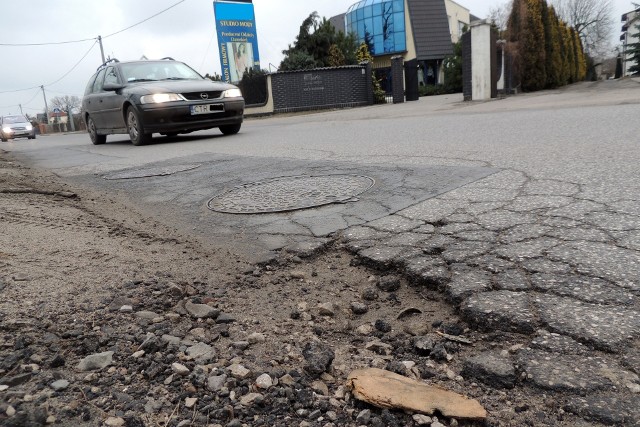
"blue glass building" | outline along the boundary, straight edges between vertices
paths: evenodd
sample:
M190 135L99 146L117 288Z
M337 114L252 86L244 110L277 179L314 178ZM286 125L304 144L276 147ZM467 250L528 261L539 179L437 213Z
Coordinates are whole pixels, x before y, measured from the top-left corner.
M391 65L391 57L398 55L402 56L406 62L416 60L419 67L419 80L421 84L435 84L442 83L443 77L442 65L444 58L453 53L453 42L457 41L462 29L469 25L470 17L469 10L452 0L360 0L349 7L345 14L330 18L338 30L355 34L359 43L366 43L374 59L374 68L384 87Z
M400 53L407 50L405 21L405 7L404 0L362 0L349 8L345 16L345 27L347 32L356 34L359 42L368 44L371 55L378 55Z

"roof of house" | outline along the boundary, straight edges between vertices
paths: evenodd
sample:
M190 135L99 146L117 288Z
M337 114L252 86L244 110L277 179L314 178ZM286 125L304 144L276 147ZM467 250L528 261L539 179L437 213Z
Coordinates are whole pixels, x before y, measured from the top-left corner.
M444 0L407 0L413 31L417 57L418 60L428 60L441 59L453 53L452 41L449 26L447 13Z

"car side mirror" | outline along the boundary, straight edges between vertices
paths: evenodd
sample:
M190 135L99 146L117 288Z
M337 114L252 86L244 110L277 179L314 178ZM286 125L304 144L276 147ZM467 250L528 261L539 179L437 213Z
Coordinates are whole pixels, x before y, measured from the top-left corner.
M116 91L122 89L124 86L120 84L114 83L108 82L110 83L105 83L103 87L103 90L108 91Z

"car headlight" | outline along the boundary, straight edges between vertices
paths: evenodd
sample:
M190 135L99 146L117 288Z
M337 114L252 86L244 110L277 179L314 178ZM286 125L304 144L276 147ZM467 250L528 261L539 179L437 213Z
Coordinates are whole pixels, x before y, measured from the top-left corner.
M33 126L31 124L27 124L26 126L26 130L29 131L33 130Z
M186 99L179 94L171 93L159 93L161 94L145 95L140 98L140 102L143 104L154 104L171 102L182 101Z
M4 127L2 128L3 132L8 133L12 133L12 129L9 127Z
M223 98L229 98L242 97L242 94L240 89L236 88L232 89L229 89L224 91L222 95Z

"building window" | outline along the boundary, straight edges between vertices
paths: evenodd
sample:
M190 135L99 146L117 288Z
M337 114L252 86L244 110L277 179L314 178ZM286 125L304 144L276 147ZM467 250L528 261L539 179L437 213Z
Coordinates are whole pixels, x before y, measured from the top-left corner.
M458 37L462 37L462 35L466 32L464 31L468 28L467 24L461 21L458 21Z
M405 19L404 0L363 0L351 6L347 12L345 22L347 32L354 33L359 43L363 42L367 44L372 55L383 55L406 51L406 42Z

